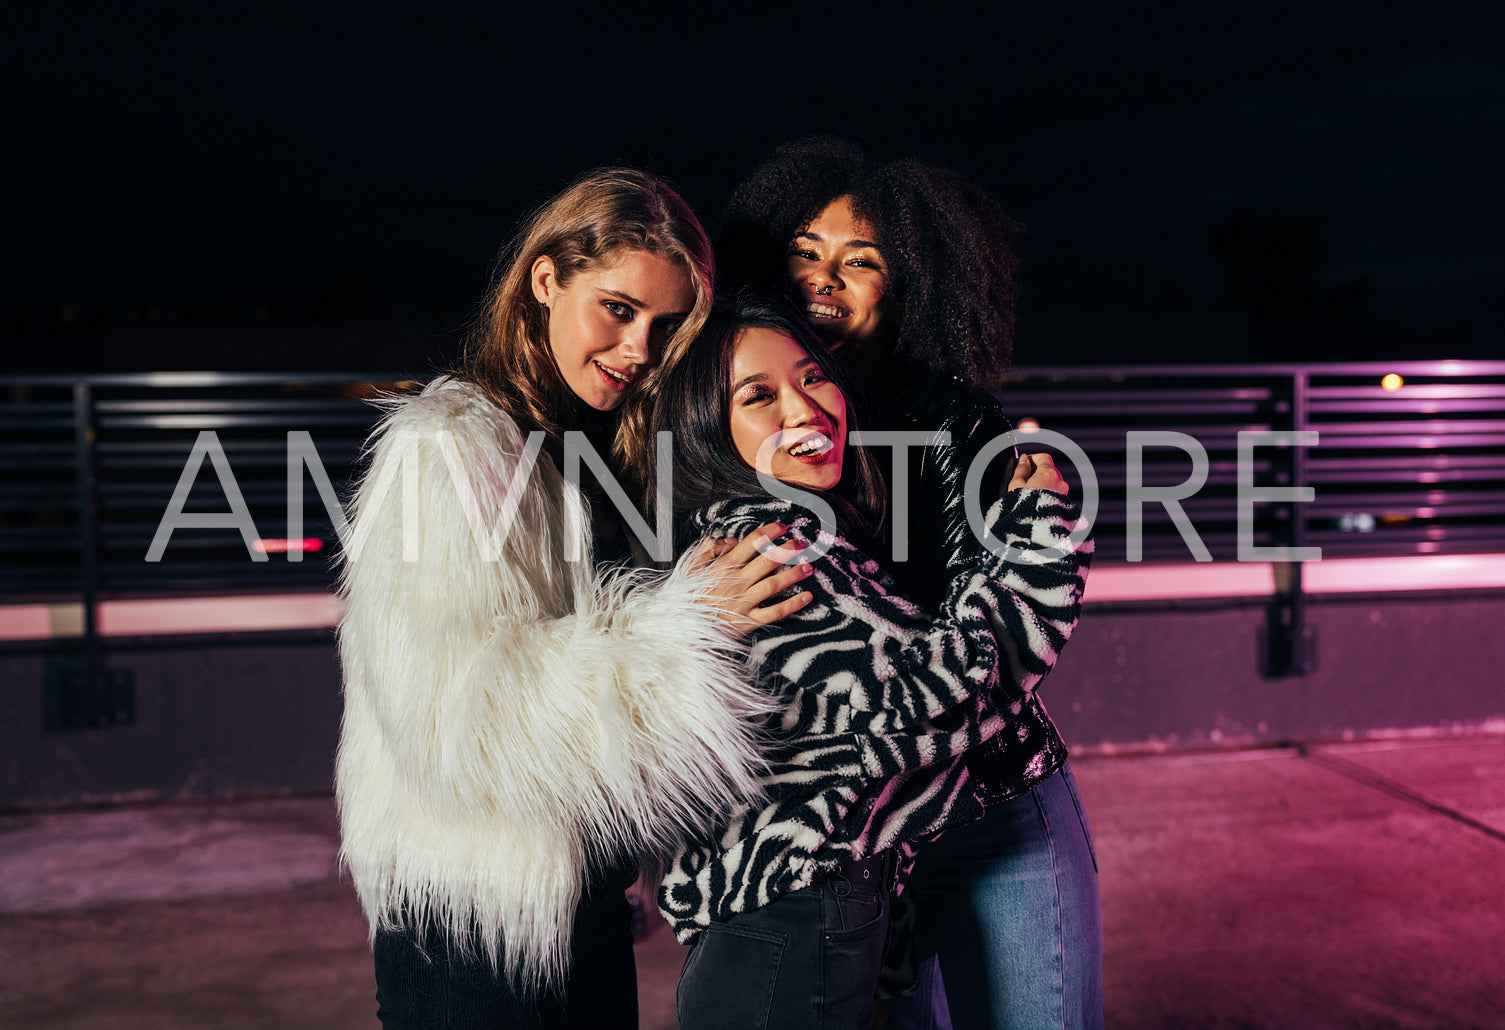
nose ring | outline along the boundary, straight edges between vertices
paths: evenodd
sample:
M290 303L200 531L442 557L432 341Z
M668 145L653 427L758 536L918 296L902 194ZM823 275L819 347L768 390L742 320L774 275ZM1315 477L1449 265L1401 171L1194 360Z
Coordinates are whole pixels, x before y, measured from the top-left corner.
M834 287L831 283L818 288L814 293L818 296L828 295L833 291Z

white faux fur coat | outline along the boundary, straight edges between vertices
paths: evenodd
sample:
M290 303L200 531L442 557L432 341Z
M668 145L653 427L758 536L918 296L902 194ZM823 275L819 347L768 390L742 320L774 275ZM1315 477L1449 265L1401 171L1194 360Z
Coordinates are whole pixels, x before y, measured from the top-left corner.
M397 401L371 439L372 462L359 487L342 582L348 608L338 633L346 699L336 773L343 856L373 929L441 924L461 947L474 948L523 985L558 983L568 968L570 922L588 872L615 858L671 851L685 835L704 832L718 814L758 792L758 728L768 709L723 621L703 602L704 576L681 565L667 576L604 576L592 566L586 503L543 453L530 465L518 426L470 383L441 378L415 397Z

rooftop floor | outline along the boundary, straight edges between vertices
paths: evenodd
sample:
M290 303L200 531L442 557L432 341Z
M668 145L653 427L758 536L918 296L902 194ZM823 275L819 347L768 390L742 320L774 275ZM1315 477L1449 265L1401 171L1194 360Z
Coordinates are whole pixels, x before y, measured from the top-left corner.
M1110 1027L1505 1027L1505 736L1471 736L1191 754L1078 757L1072 762L1092 824L1102 876L1107 1021ZM331 800L301 798L0 816L0 993L4 1025L31 1028L340 1028L374 1026L374 983L364 924L350 887L335 874L336 824ZM674 981L685 953L654 915L637 948L643 1029L672 1028Z

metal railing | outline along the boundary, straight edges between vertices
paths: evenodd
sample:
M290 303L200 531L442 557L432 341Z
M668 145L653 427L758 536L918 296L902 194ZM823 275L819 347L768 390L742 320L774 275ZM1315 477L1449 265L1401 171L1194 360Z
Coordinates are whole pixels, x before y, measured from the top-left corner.
M1033 424L1066 436L1085 453L1099 486L1098 561L1121 561L1129 555L1134 510L1140 515L1144 560L1191 560L1195 548L1162 502L1128 503L1135 493L1185 484L1196 469L1195 450L1206 452L1206 481L1178 502L1196 536L1215 560L1237 558L1241 507L1247 514L1255 547L1320 547L1325 557L1505 551L1505 362L1431 362L1356 365L1067 367L1019 369L999 394L1021 430ZM289 433L308 434L330 483L343 502L364 439L378 415L369 399L399 386L391 375L187 373L125 375L0 377L0 595L10 599L111 596L314 588L330 584L337 541L331 517L309 471L300 465L303 529L290 554L252 561L238 528L177 528L157 563L144 560L201 433L212 431L260 538L275 551L288 539ZM184 512L227 512L227 485L211 457L199 464ZM1240 483L1240 432L1317 432L1316 446L1266 446L1253 451ZM1251 503L1240 491L1313 487L1310 502ZM1182 433L1178 440L1134 448L1130 432ZM1387 373L1404 379L1398 390L1380 385ZM1131 459L1136 448L1143 458L1136 478Z
M1257 489L1312 488L1315 496L1308 502L1253 505L1255 546L1319 547L1324 557L1505 551L1505 362L1426 361L1364 364L1038 368L1018 371L1001 393L1010 414L1065 434L1082 447L1096 468L1103 500L1095 528L1100 560L1126 557L1129 515L1129 432L1166 431L1190 435L1207 452L1208 480L1181 505L1215 559L1236 559L1240 498L1237 436L1243 432L1315 432L1316 445L1261 448L1253 452L1251 484ZM1162 504L1144 503L1143 555L1146 559L1187 560L1193 552ZM1194 470L1191 456L1178 446L1144 447L1141 487L1171 487L1186 481Z
M201 433L211 431L227 462L229 477L223 480L212 458L202 461L182 509L188 513L226 512L229 480L242 496L261 540L287 539L288 433L308 432L334 488L343 491L377 412L366 400L393 385L392 378L345 374L293 375L190 373L68 377L0 377L0 559L0 595L145 594L169 591L282 589L318 586L329 582L334 528L316 488L306 490L303 536L324 549L296 560L252 561L238 528L177 529L157 563L145 557Z
M380 393L412 386L378 374L190 374L0 377L0 597L15 608L63 599L83 612L78 632L48 643L43 728L56 732L124 725L135 720L133 673L106 660L124 641L99 635L100 604L113 598L327 589L332 584L337 537L325 493L342 506L377 411L368 401ZM999 396L1018 426L1061 434L1084 461L1068 473L1075 487L1096 478L1098 562L1238 557L1243 547L1320 547L1324 557L1505 552L1505 362L1410 362L1383 365L1062 367L1023 369L1012 375ZM1311 669L1301 562L1280 563L1262 637L1261 670L1269 677L1299 674ZM225 513L240 497L239 525L180 526L163 542L159 528L176 501L182 513ZM1317 434L1311 446L1240 447L1241 433ZM1300 490L1312 488L1311 499L1254 503L1251 493ZM264 561L249 555L244 520L249 517ZM1145 500L1158 488L1172 503ZM1400 377L1398 389L1381 385L1384 376ZM162 543L159 561L147 561L148 552Z

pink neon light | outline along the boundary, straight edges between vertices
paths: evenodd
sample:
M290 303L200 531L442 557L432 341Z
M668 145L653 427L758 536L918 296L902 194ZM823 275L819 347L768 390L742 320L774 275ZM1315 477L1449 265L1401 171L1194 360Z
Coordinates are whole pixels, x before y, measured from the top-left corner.
M104 601L99 607L100 629L105 636L258 631L331 627L340 620L343 605L336 596L317 593ZM1505 588L1505 554L1445 555L1421 554L1401 557L1331 559L1303 564L1303 588L1311 595L1334 593ZM1186 562L1138 565L1107 564L1093 570L1087 585L1085 602L1226 597L1270 596L1275 588L1273 570L1269 563ZM0 640L43 639L76 636L84 618L77 602L63 605L30 604L0 605ZM1436 551L1437 543L1423 540L1417 548L1425 552Z
M323 541L318 538L288 539L278 538L264 538L254 541L252 546L256 552L269 554L284 553L294 550L306 553L317 553L323 550Z
M244 632L327 627L337 624L344 607L338 598L325 594L306 594L120 601L104 602L100 607L100 630L106 635L142 635L219 632Z

